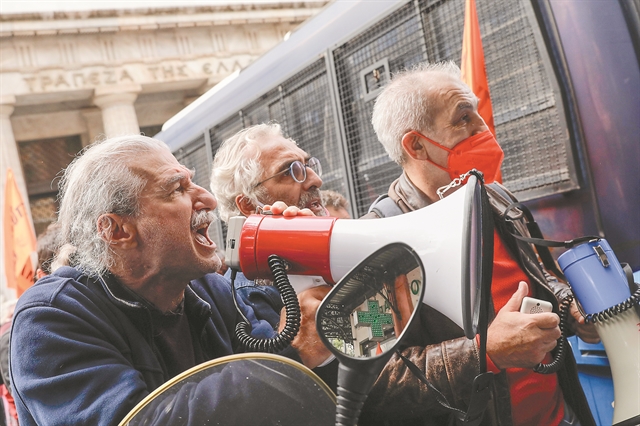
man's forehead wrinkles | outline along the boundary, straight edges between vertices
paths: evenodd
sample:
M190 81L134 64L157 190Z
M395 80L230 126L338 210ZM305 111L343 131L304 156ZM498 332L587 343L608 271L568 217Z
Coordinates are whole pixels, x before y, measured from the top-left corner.
M468 109L473 109L474 105L475 104L470 101L464 100L465 101L461 101L457 104L456 108L458 111Z
M287 158L283 159L279 164L277 170L284 170L288 168L294 161L300 161L307 162L310 157L310 156L303 152L301 153L297 153L289 155L286 155Z

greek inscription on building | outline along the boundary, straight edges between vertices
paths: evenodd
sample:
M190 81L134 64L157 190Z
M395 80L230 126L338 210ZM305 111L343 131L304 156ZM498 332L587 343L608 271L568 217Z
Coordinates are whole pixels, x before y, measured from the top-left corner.
M42 73L35 75L22 77L28 86L30 92L45 92L67 90L75 89L90 88L102 85L109 85L121 83L134 83L135 81L130 72L125 69L106 69L99 71L83 71Z
M187 64L178 63L178 64L167 63L143 66L130 66L126 68L108 68L71 71L50 71L22 76L30 93L54 92L83 89L89 89L100 86L128 83L144 84L151 82L161 82L176 81L197 78L207 78L213 75L226 75L242 67L238 60L209 60L205 61L198 61Z

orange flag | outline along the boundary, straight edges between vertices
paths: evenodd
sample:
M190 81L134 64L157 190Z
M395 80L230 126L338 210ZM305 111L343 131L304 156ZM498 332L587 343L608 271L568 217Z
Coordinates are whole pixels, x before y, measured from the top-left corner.
M475 4L475 0L466 0L465 7L465 15L461 63L462 79L471 89L479 99L478 112L485 122L491 132L496 136L493 116L492 107L487 77L482 43L478 18ZM499 173L495 180L502 183L502 175Z
M5 270L8 287L16 289L18 297L29 287L33 284L34 269L31 255L36 249L36 240L27 211L15 181L12 170L8 168L5 186L4 217Z
M461 66L462 75L462 79L479 98L479 113L493 134L495 134L491 101L486 73L483 49L478 19L475 4L475 0L466 0Z

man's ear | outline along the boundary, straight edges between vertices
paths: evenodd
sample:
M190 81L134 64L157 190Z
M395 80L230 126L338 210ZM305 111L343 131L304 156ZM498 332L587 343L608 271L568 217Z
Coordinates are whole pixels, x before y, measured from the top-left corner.
M100 237L110 245L116 245L123 249L133 248L137 246L137 230L134 223L119 215L110 213L112 214L104 214L99 217L97 221L97 229Z
M413 159L418 160L425 160L429 159L424 140L413 132L406 132L401 141L403 149L408 156Z
M243 215L248 217L250 215L256 213L256 207L254 203L246 197L241 194L236 196L235 201L236 205Z

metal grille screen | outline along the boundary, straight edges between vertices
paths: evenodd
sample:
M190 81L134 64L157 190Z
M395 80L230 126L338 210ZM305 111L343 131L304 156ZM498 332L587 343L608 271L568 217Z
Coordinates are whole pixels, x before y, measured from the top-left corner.
M347 195L346 172L340 152L329 91L328 81L324 59L320 59L281 86L284 106L284 125L286 133L304 150L310 155L317 157L321 162L323 170L323 189L331 189Z
M486 0L477 2L496 128L497 138L505 152L505 160L502 168L504 183L522 199L575 188L577 184L563 115L536 41L529 5L524 1ZM400 174L399 167L391 163L372 130L370 119L377 88L370 90L369 83L373 75L381 88L395 72L424 60L432 62L452 60L460 64L464 15L464 0L440 0L408 3L355 38L340 46L333 52L350 163L354 177L358 214L364 214L376 196L387 191L389 183Z
M376 97L395 72L426 60L432 62L452 60L460 64L465 0L415 0L407 3L332 51L336 86L330 87L324 57L302 69L291 78L257 98L240 111L211 128L209 132L214 155L221 142L243 128L263 122L276 121L282 125L284 132L298 142L302 149L322 160L324 188L339 191L355 202L354 209L357 216L364 214L377 196L387 191L389 183L400 174L400 168L390 160L373 132L370 119ZM483 41L486 65L493 107L497 138L506 154L502 169L504 183L523 200L578 188L572 151L559 93L546 53L540 50L543 43L530 5L527 1L493 0L476 0ZM332 105L331 92L338 93L338 110ZM336 121L343 124L342 132L337 129ZM354 183L350 191L349 178Z
M376 137L370 122L371 115L375 99L375 91L382 87L389 79L389 74L426 59L426 55L420 21L415 12L414 3L408 3L399 10L355 38L344 44L334 51L335 66L349 156L350 166L353 174L358 216L365 213L372 202L381 194L386 193L389 185L401 172L400 167L391 161ZM377 63L383 67L378 73L379 87L364 85L362 81L362 75L368 75L367 70L373 67L371 73L380 68ZM379 62L386 59L388 66ZM366 93L370 86L372 91Z

